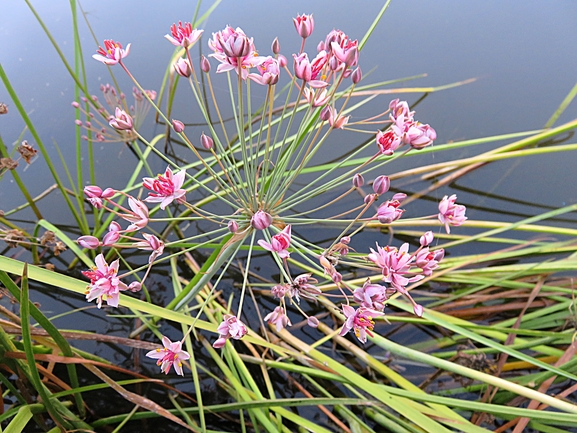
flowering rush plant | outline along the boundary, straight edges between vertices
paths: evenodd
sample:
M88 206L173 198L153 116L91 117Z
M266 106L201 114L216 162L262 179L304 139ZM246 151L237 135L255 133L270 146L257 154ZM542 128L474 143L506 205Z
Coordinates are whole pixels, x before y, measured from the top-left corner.
M209 55L194 60L191 50L204 33L187 23L174 24L165 38L178 49L171 73L188 81L191 94L206 121L205 132L192 137L186 130L185 119L169 119L154 102L155 92L144 90L127 67L129 47L108 39L93 57L106 65L123 69L134 82L134 94L141 107L153 107L170 129L170 135L186 145L194 159L187 164L173 161L138 132L145 111L127 107L124 96L110 86L101 87L113 107L105 111L94 96L90 102L107 121L95 129L92 113L86 112L89 120L77 124L95 133L96 140L128 141L140 156L151 151L167 163L163 174L143 176L137 190L118 190L108 185L85 187L86 200L95 208L114 215L105 234L80 237L77 243L88 249L112 248L117 255L129 248L151 251L143 277L132 271L121 274L119 258L108 264L101 253L96 258L96 268L83 273L90 280L86 300L115 307L122 303L120 292L137 292L146 287L146 279L153 264L165 259L165 248L177 255L219 244L194 281L171 304L177 310L190 304L205 286L216 290L226 269L244 253L243 277L236 300L222 316L213 345L217 349L243 337L249 332L242 312L246 293L257 284L251 277L254 253L270 254L278 269L278 280L266 289L278 306L262 316L278 333L291 325L297 315L302 315L309 327L317 328L320 319L308 312L301 300L326 304L332 314L336 303L343 324L339 335L347 335L351 330L362 344L373 334L376 321L383 320L390 297L402 296L410 303L416 316L423 316L424 308L411 297L410 290L435 272L444 256L442 248L435 248L433 230L423 233L417 245L387 245L378 231L371 246L356 242L356 235L372 222L387 228L403 217L405 193L389 193L391 183L385 167L397 158L431 145L437 136L434 128L417 120L407 102L394 98L377 116L353 123L349 101L362 79L359 42L342 31L334 29L312 49L305 50L315 28L313 15L298 15L293 24L302 41L299 50L283 56L278 39L273 40L269 56L256 49L255 41L240 28L226 27L208 38ZM331 150L333 138L345 130L367 134L373 137L311 179L309 174L315 157ZM466 221L465 210L453 196L442 198L436 214L419 218L448 230ZM182 362L190 357L182 348L182 343L163 338L163 348L149 352L166 374L174 364L177 374L183 374ZM213 84L214 74L228 74L234 129L224 121ZM339 227L330 241L317 244L306 235L324 223ZM213 227L202 233L187 234L191 222L204 222ZM351 209L319 218L341 201ZM169 222L162 234L152 232L150 223ZM352 278L351 269L366 276L364 283ZM179 239L169 238L170 230L181 235ZM154 217L160 212L168 213L166 218ZM255 111L256 100L265 102ZM283 98L279 109L274 103Z

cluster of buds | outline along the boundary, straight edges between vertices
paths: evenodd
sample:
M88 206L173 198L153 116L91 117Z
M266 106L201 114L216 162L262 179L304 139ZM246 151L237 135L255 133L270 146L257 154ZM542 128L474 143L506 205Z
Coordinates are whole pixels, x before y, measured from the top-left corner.
M391 125L385 132L379 131L376 137L376 141L380 151L384 155L391 155L400 147L406 143L415 149L421 149L431 144L436 138L436 133L434 129L427 124L423 124L414 120L414 112L409 110L409 107L406 101L400 101L396 99L389 104Z
M76 120L77 125L92 133L95 140L99 142L131 142L137 138L135 131L140 127L151 107L150 102L155 100L157 92L150 90L145 90L146 96L137 88L133 87L134 104L128 107L125 94L117 91L110 83L99 87L106 105L102 104L96 95L92 95L90 99L82 96L81 100L82 104L76 101L72 102L73 107L83 113L88 120ZM84 108L89 105L93 106L97 114ZM88 135L82 135L83 140L88 140Z

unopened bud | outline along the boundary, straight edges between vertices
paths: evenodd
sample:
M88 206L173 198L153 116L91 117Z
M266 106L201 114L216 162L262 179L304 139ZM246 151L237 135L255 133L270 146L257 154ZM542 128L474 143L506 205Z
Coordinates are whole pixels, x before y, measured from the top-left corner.
M207 136L203 133L202 132L201 139L201 144L204 149L209 150L214 146L214 142L212 138L208 136Z
M278 37L276 37L273 42L271 47L272 51L275 55L278 55L280 52L280 44L278 40Z
M427 232L423 234L420 238L420 245L423 247L430 245L434 238L434 235L432 231L427 231Z
M361 67L357 67L352 73L351 79L354 84L356 84L361 81L362 77L362 72L360 68Z
M185 125L181 121L174 119L172 119L172 125L174 129L177 133L180 133L184 131L185 127Z
M272 216L266 212L262 210L258 210L251 218L251 223L252 227L258 230L263 230L271 225L273 220Z
M79 106L80 106L78 102L74 101L73 100L72 105L74 108L79 108Z
M354 175L353 180L353 186L357 188L362 187L364 184L364 180L363 176L359 173L358 173Z
M307 319L307 325L313 328L317 328L319 324L319 323L318 319L314 316L309 316Z
M203 72L207 73L210 71L211 67L209 60L203 55L201 58L201 68Z
M422 317L424 310L422 306L418 304L415 304L413 308L414 310L415 315L419 316L417 317Z
M374 194L369 194L364 197L364 203L367 205L374 203L376 200L376 195Z
M389 189L390 187L390 181L388 177L383 175L381 175L376 178L373 183L373 189L376 194L381 195L385 194Z
M331 115L331 107L328 105L321 110L320 115L320 119L324 121L328 121L330 119Z
M132 292L137 292L141 290L142 286L141 282L135 281L131 283L130 283L128 287L128 291L129 290Z
M175 62L173 66L176 72L181 76L187 78L191 76L192 70L191 66L188 60L183 58L179 58L177 62Z
M228 228L231 233L236 233L238 230L238 224L236 221L232 220L228 222Z
M93 236L82 236L77 239L78 244L82 247L89 249L96 249L100 244L99 239Z

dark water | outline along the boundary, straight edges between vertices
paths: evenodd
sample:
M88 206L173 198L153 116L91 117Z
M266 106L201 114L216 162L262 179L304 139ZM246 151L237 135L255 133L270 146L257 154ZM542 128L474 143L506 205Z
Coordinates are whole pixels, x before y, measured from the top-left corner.
M417 106L417 118L435 127L440 143L542 128L577 80L577 56L573 53L577 40L577 3L569 1L451 1L435 2L394 0L363 51L359 61L369 83L427 73L426 77L399 86L436 86L476 77L475 83L427 95ZM7 1L0 3L0 61L47 147L51 149L60 173L65 175L52 143L61 147L67 164L73 168L75 138L72 81L30 10L23 2ZM577 202L575 155L566 153L498 162L488 165L433 193L429 199L411 205L412 216L434 212L435 202L447 194L458 193L460 201L468 206L468 218L511 221ZM360 40L382 6L377 2L312 1L268 2L225 0L202 26L206 37L228 24L242 27L246 34L253 37L261 54L266 54L274 37L278 35L283 52L288 58L301 44L290 19L298 13L315 13L316 29L307 46L310 51L334 27ZM134 45L126 63L145 88L158 89L173 48L163 37L173 22L193 18L193 2L92 1L81 4L100 44L105 37ZM99 181L105 186L121 186L129 176L134 158L121 144L95 144ZM62 1L33 3L70 63L73 63L73 44L69 4ZM131 325L129 319L109 318L92 307L87 313L76 313L54 322L59 326L125 336ZM97 94L99 85L110 81L106 67L90 58L96 46L81 18L84 55L90 90ZM88 305L80 298L57 292L34 294L48 316ZM0 134L7 144L15 143L25 127L4 88L0 85L0 101L9 104L9 115L0 116ZM20 175L34 197L54 182L40 157ZM71 218L55 192L38 205L47 221L70 225ZM81 343L77 346L130 368L133 354L110 346ZM6 211L24 201L8 174L0 187L0 209ZM434 152L401 161L394 169L440 162L455 155ZM184 88L177 102L175 112L181 120L195 121L195 109ZM152 280L160 301L171 292L165 269L160 271ZM359 118L385 109L393 95L377 99L357 114ZM572 103L556 124L577 118L576 103ZM454 152L461 157L497 146L493 144ZM127 93L133 85L117 70L117 78ZM143 132L149 137L162 132L162 128L149 126ZM400 94L412 104L423 94ZM568 215L564 224L575 228L575 216ZM16 217L33 220L31 212L23 211ZM424 184L406 185L409 190L419 190ZM334 144L344 152L349 141ZM568 144L575 141L571 135L565 135ZM66 257L58 265L65 268ZM170 334L169 324L162 331ZM163 170L163 162L154 168ZM202 42L205 50L207 37Z

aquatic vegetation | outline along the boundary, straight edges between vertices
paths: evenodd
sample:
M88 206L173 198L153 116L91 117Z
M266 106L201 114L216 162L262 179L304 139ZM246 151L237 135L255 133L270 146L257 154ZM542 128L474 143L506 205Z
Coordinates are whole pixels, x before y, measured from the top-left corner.
M135 54L140 42L125 45L106 39L93 58L132 81L135 104L130 107L118 84L101 86L102 99L90 94L76 73L70 71L81 94L73 103L80 149L87 149L90 171L94 167L91 144L116 141L136 159L134 167L122 167L130 179L122 186L105 174L84 176L79 163L76 185L66 167L70 187L53 171L55 183L77 224L73 228L48 223L23 185L19 187L37 217L32 234L16 229L12 221L0 215L0 237L28 258L0 257L0 281L19 308L18 315L0 309L6 317L0 329L0 378L13 405L0 418L9 431L22 430L32 419L44 429L88 431L116 427L116 432L144 418L155 428L166 420L188 431L380 431L475 432L527 428L547 432L577 426L577 407L566 399L575 387L574 306L575 230L537 223L576 210L575 204L513 222L480 221L452 193L429 207L434 213L415 218L414 195L401 180L415 174L436 178L427 191L443 186L481 164L500 159L577 149L574 144L527 148L577 127L576 121L548 130L439 145L435 128L418 120L414 104L393 97L382 102L377 113L361 117L359 108L379 95L380 84L368 84L361 70L364 44L381 15L363 38L334 29L311 49L316 34L313 14L292 18L301 45L288 50L274 37L269 51L239 27L227 26L207 38L197 24L178 21L165 36L175 50L159 92L144 90L131 66L130 48ZM50 319L30 299L29 282L49 287L58 296L69 291L90 303L80 306L102 322L125 321L130 337L56 328ZM455 152L445 161L399 170L399 159L499 140L518 140L482 155L459 159ZM103 389L123 397L111 416L85 412L87 393ZM113 365L68 343L76 337L121 346ZM49 250L61 252L68 247L63 264L71 262L71 275L23 263L29 261L51 267ZM183 84L189 87L187 103L195 106L194 113L173 113L173 95L182 93ZM21 103L12 91L14 104L25 120L47 165L54 168ZM152 107L162 132L150 139L144 116ZM3 172L17 177L16 166L0 140ZM17 151L28 164L34 158L36 147L24 143ZM467 256L458 246L485 247L491 242L491 252ZM543 235L528 241L505 233L524 230ZM161 405L149 398L151 389L168 390ZM128 380L110 378L107 368L127 376ZM92 373L81 387L77 373ZM0 77L7 88L11 86L0 65ZM416 331L409 336L398 333L409 326ZM567 240L544 239L545 235L566 236ZM342 137L348 148L336 150ZM51 370L62 363L67 372ZM83 277L74 277L79 266Z

